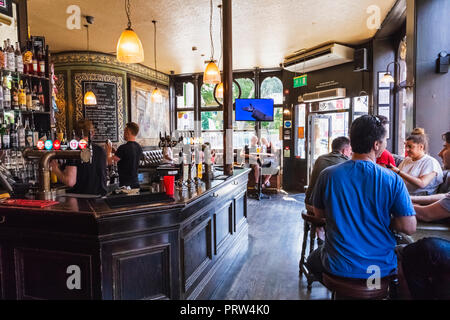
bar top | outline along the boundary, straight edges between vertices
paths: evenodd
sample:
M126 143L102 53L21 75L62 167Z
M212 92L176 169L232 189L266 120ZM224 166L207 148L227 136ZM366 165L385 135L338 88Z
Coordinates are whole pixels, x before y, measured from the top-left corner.
M224 180L211 180L210 183L203 183L188 190L179 191L175 190L174 202L166 203L157 203L138 205L134 205L113 209L109 207L104 198L94 199L82 199L73 197L61 196L57 196L56 199L59 203L55 205L43 208L36 208L13 206L5 206L0 205L0 213L6 212L10 213L16 211L38 214L44 212L48 214L77 215L90 215L97 219L110 216L119 215L125 213L137 213L142 212L168 210L182 208L198 201L205 195L209 194L213 194L227 185L242 178L251 171L249 169L235 169L233 175Z

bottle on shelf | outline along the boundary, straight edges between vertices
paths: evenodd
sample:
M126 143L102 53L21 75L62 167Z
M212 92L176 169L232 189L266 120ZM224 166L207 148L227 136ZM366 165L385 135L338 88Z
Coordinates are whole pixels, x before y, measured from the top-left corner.
M69 145L69 143L67 139L67 133L65 129L63 135L63 136L61 140L61 150L63 150L63 151L68 149Z
M3 91L3 108L6 110L10 110L11 108L11 99L10 84L8 80L8 77L4 75L3 78L3 85L2 83Z
M11 108L14 110L19 110L19 93L18 89L15 84L15 82L12 82L11 95Z
M34 123L34 119L32 116L31 129L33 137L33 147L36 147L39 140L39 133L37 129L35 127Z
M4 109L4 97L3 84L3 80L1 74L0 77L0 109Z
M32 67L31 72L28 72L33 75L37 75L38 69L38 63L37 56L35 50L33 50L32 61L32 65L31 65Z
M41 140L45 142L47 139L48 141L48 136L47 132L43 129L42 128L39 134L39 140Z
M7 57L8 59L7 51L8 47L7 49L7 42L8 41L4 40L4 44L3 57L2 65L4 70L8 70L8 62Z
M14 49L10 43L10 39L7 39L7 70L12 71L12 72L16 71L16 62L15 53Z
M10 135L9 128L7 123L6 118L4 118L3 123L1 130L2 140L2 148L3 150L7 150L10 149Z
M16 42L15 55L15 59L16 71L22 73L24 72L24 66L22 54L20 50L20 47L19 42Z
M40 107L40 111L45 111L45 98L43 90L42 83L43 82L39 81L39 89L38 96Z
M5 65L5 54L2 47L0 47L0 69L4 70L6 66Z
M23 54L24 69L24 73L29 74L33 74L33 53L31 49L31 41L28 40L27 43L27 47L24 53Z
M20 110L25 111L27 110L27 103L25 90L23 86L23 82L24 81L20 80L19 87L19 95L18 93L19 106Z
M30 86L28 84L28 80L26 80L25 85L26 104L26 109L29 111L33 110L32 98L32 94L30 88Z
M45 77L46 70L45 65L45 59L44 48L40 48L38 52L38 75L41 77Z
M19 115L18 119L17 126L18 142L19 149L22 149L26 147L26 141L25 128L23 125L22 121L22 117Z
M17 132L15 124L11 122L10 127L10 131L9 129L10 135L10 148L13 150L18 150L19 146L18 132Z
M35 112L36 111L40 110L39 101L39 99L37 93L37 86L35 85L32 92L32 108Z
M33 148L35 144L33 140L33 132L29 125L29 119L25 120L25 133L26 147L31 148Z

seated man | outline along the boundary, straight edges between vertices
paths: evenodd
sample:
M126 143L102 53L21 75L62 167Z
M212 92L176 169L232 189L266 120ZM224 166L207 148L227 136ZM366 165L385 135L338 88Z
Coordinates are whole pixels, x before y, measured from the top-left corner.
M442 150L440 151L439 156L442 157L444 170L443 171L443 183L438 187L437 194L425 196L411 196L411 199L414 204L427 205L434 203L443 199L448 192L450 192L450 173L449 175L450 167L450 131L442 135L444 141L444 145ZM417 217L420 218L419 214Z
M315 161L313 170L311 176L310 182L305 196L305 203L312 206L312 196L315 185L320 174L325 168L338 164L342 163L350 159L352 152L351 146L349 138L343 136L336 138L332 142L332 152L321 156Z
M323 272L346 278L367 279L371 274L371 267L377 266L381 278L397 273L397 258L395 252L396 241L392 229L408 234L414 233L416 229L416 222L415 213L406 187L402 179L392 172L376 164L376 160L386 147L386 128L377 117L366 115L355 120L352 124L350 138L353 151L352 160L327 168L320 175L314 191L313 204L315 216L326 219L326 232L325 243L311 254L306 265L317 278L321 280Z
M403 248L400 255L401 259L401 264L406 282L407 282L410 295L414 299L441 299L446 300L450 299L450 242L446 240L433 237L431 238L425 238L418 241Z
M416 212L417 219L428 222L440 220L450 218L450 192L445 195L443 199L432 204L427 206L421 206L415 205L414 208Z

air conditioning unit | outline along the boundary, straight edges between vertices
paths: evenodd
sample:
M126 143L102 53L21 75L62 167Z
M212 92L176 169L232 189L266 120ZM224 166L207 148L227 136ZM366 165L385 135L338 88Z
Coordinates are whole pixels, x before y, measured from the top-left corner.
M334 43L331 43L306 50L302 50L285 57L284 64L284 68L293 72L307 72L322 69L341 64L350 62L354 60L354 49L346 46Z
M311 93L307 93L302 96L299 96L298 101L300 103L304 103L320 101L338 99L345 98L346 96L346 89L344 88L334 88L336 89L325 90Z

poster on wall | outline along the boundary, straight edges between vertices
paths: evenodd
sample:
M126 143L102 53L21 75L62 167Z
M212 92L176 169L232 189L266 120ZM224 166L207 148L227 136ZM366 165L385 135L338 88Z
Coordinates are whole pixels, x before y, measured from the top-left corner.
M131 84L131 121L137 123L140 128L137 140L142 146L157 146L159 142L159 134L161 133L170 132L170 115L168 90L163 88L159 88L163 96L162 103L157 103L151 100L151 95L156 86L141 82L132 79Z
M10 17L13 17L12 2L12 0L0 0L0 13L6 15Z

